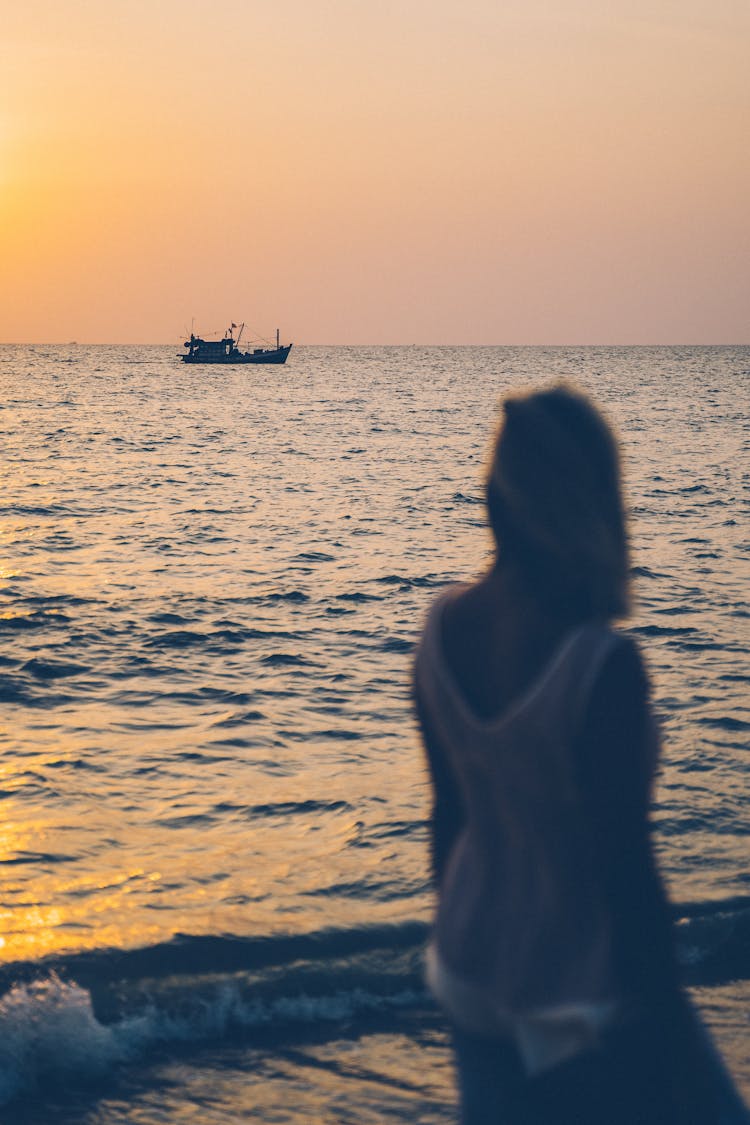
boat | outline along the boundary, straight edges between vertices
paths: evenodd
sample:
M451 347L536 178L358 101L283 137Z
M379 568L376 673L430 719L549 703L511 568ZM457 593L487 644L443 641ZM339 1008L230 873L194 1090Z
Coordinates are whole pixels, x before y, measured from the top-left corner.
M233 322L221 340L205 340L191 333L189 340L185 341L184 347L189 349L187 353L181 356L184 363L223 364L281 364L285 363L293 344L280 345L278 328L276 334L276 347L265 348L261 347L248 351L240 351L239 345L244 327L244 322L239 328L236 341L232 332L238 327Z

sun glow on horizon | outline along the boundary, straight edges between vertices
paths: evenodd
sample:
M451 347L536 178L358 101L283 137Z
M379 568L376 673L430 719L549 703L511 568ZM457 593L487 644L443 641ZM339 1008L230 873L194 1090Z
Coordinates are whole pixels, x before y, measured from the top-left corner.
M242 12L202 0L186 10L169 0L154 10L142 0L126 9L76 0L63 11L45 0L12 13L1 60L5 115L0 121L0 339L164 342L193 314L210 324L241 308L261 324L285 323L302 342L743 342L750 270L750 147L746 143L750 85L746 64L750 19L737 2L665 4L657 17L644 0L625 13L605 13L591 0L576 0L564 10L543 0L496 7L488 1L350 5L334 0L312 9L300 0L263 1Z

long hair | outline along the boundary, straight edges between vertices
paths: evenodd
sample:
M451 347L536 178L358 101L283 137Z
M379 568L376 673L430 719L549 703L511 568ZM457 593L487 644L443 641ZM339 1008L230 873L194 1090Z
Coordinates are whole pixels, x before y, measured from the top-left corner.
M626 614L629 606L629 568L627 531L621 494L618 448L605 419L585 396L561 383L548 389L507 400L487 480L488 514L500 557L514 564L532 591L543 600L558 603L559 608L583 617L609 618Z

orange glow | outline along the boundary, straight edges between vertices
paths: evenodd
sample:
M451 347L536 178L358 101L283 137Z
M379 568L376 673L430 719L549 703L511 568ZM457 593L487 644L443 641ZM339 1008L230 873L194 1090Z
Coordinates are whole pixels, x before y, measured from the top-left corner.
M121 911L123 890L132 881L139 884L157 881L162 877L157 871L148 873L138 869L104 875L84 874L72 880L62 881L53 873L36 868L32 892L21 889L9 873L13 871L13 866L3 866L5 905L0 911L0 962L28 960L75 951L105 947L127 947L158 939L163 933L157 926L123 925L121 918L116 923L109 918ZM0 863L6 865L27 853L41 851L57 827L46 819L26 820L13 824L14 803L12 798L4 803L6 820L0 828ZM62 896L68 900L65 907L47 905L48 901ZM96 896L85 895L86 890L97 890ZM33 893L36 902L27 901L28 893ZM69 897L72 890L78 894Z
M39 2L10 16L0 68L5 116L0 124L0 339L164 342L177 338L193 314L206 324L247 316L268 332L282 321L299 342L741 342L744 336L750 250L750 154L745 139L750 100L750 19L744 6L692 0L657 17L640 1L620 15L587 0L560 7L547 2L395 5L260 3L241 11L208 4L103 6L94 18L89 5Z

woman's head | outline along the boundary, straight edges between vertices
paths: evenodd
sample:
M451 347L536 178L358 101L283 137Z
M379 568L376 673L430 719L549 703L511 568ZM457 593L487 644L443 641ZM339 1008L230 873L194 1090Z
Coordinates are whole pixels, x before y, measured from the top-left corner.
M515 565L537 596L565 603L559 606L581 616L613 617L626 613L628 606L628 544L620 487L618 451L613 435L599 412L583 395L561 384L545 390L507 399L487 482L487 497L490 522L502 560Z

